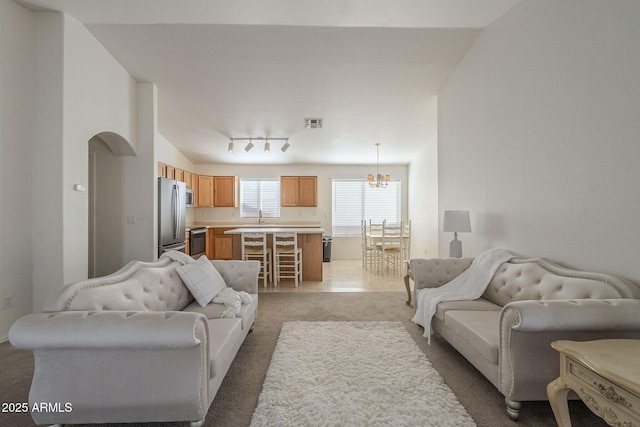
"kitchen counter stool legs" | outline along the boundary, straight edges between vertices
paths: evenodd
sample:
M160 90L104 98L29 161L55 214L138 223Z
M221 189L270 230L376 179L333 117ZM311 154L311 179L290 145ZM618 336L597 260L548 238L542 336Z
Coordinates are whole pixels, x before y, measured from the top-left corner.
M275 279L274 284L277 285L281 278L294 278L295 287L298 287L298 283L302 281L302 248L298 247L297 237L297 233L273 233L273 242L275 270Z
M242 233L241 238L242 260L258 260L261 264L261 269L259 279L263 280L264 287L266 288L268 281L274 282L273 270L272 249L267 246L267 237L266 233Z

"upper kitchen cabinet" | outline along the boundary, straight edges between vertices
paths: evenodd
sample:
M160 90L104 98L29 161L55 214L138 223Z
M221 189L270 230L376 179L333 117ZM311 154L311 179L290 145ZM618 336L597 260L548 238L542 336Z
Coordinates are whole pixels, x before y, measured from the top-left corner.
M286 207L317 207L317 176L281 176L280 180L281 206Z
M197 175L197 189L195 193L196 202L195 207L213 207L214 181L212 176L201 175Z
M186 186L186 188L191 189L193 189L193 175L192 173L187 171L183 171L183 181L185 182Z
M238 177L234 176L214 176L213 181L214 193L213 191L214 207L238 207Z
M166 166L166 175L165 177L169 179L175 179L175 169L173 166L167 165Z
M197 184L195 189L196 207L238 207L238 177L234 176L219 176L197 175L193 174L193 179Z
M158 161L157 166L157 173L158 177L161 177L178 180L179 181L185 182L187 188L193 188L192 173Z

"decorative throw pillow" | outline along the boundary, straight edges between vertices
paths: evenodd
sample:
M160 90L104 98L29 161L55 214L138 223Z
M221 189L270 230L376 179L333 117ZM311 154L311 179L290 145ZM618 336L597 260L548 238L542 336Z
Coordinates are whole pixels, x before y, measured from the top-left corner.
M193 262L186 265L177 267L176 269L179 275L200 306L204 307L212 301L218 294L222 290L227 287L223 278L211 263L205 256L201 256L200 258Z

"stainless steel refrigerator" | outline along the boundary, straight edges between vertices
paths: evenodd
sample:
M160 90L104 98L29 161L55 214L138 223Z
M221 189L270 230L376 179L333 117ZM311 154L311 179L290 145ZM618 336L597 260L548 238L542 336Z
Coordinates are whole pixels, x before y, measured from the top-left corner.
M185 251L185 228L186 222L185 218L186 212L186 187L184 182L174 180L160 177L158 183L158 256L167 251L172 250Z

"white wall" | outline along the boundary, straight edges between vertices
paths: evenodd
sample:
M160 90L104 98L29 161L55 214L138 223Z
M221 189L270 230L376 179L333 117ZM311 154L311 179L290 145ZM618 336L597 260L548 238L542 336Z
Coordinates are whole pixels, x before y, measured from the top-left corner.
M33 181L31 186L33 209L32 233L33 245L33 309L39 310L50 292L51 286L59 286L63 281L63 185L63 122L62 118L63 92L62 82L63 76L63 14L40 12L35 15L35 60L34 91L36 99L33 126L32 177Z
M525 0L482 32L449 81L439 93L439 210L450 209L470 209L473 233L461 235L465 256L474 255L489 247L502 246L525 256L543 256L574 267L619 274L640 282L640 265L637 261L637 250L640 239L640 194L636 188L639 181L640 136L640 36L640 2L633 0L610 2L599 0ZM450 236L440 234L440 255L446 255Z
M424 147L414 158L409 167L408 176L409 187L408 198L408 208L409 216L412 220L411 258L432 258L438 256L438 187L437 177L438 173L437 156L437 142L433 143Z
M32 13L10 1L0 0L0 84L0 115L2 123L0 127L0 207L0 299L0 342L5 340L9 329L14 320L31 311L32 299L32 249L31 236L32 202L29 192L32 180L31 176L32 128L34 109L33 71L34 67L34 22ZM1 302L7 297L13 297L13 307L3 311Z
M193 172L195 169L195 165L171 143L161 134L157 132L155 140L155 154L157 161L188 171Z
M35 74L36 116L34 121L33 190L34 209L33 228L33 308L38 311L49 294L65 284L87 278L88 228L88 193L73 191L74 184L88 185L88 141L95 135L104 131L114 132L131 142L134 150L140 150L136 143L137 86L134 80L78 21L64 14L49 12L35 12L36 70Z
M412 222L411 254L411 258L432 258L438 256L438 156L437 135L425 140L422 149L415 156L408 169L408 215ZM430 110L437 111L437 98L430 99Z
M125 230L123 244L123 252L122 265L132 260L150 261L156 259L157 253L157 190L155 149L157 133L157 87L151 83L137 83L136 88L137 105L136 109L137 125L135 131L137 142L136 156L123 157L126 186L122 188L123 193L124 207L121 217L121 227ZM127 217L135 217L135 224L127 223Z
M281 218L270 222L301 222L320 223L325 230L325 234L331 234L331 179L364 179L376 166L348 165L337 166L327 165L227 165L196 165L196 172L200 174L217 175L229 175L247 178L278 178L282 176L314 175L318 177L318 208L300 207L282 207L281 212ZM243 221L239 216L239 208L194 208L194 221ZM339 259L359 259L361 254L360 238L334 238L332 246L332 258ZM392 179L402 179L403 216L407 218L407 166L401 165L381 165L381 171L391 175Z

